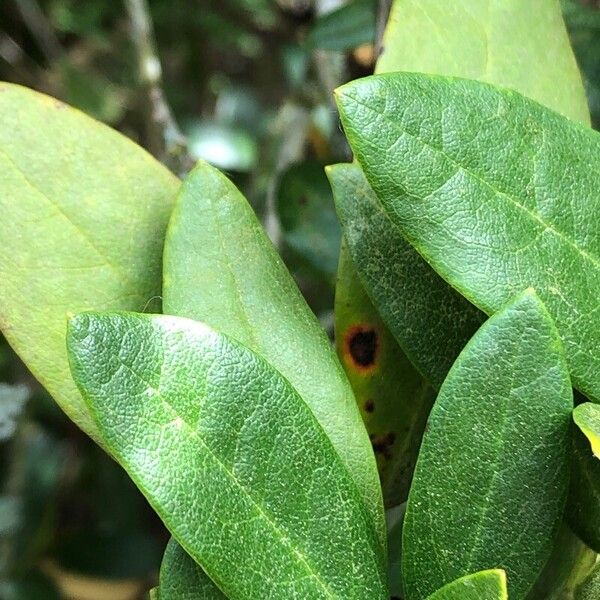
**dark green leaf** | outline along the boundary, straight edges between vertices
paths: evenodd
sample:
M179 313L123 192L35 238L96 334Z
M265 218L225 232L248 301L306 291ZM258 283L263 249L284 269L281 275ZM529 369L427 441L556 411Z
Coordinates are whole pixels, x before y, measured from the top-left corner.
M598 565L583 583L576 591L575 596L575 600L598 600L600 597L600 565Z
M376 14L376 2L372 0L353 0L347 4L333 11L320 16L310 32L307 39L309 46L321 49L337 51L351 50L363 44L374 42L375 36Z
M90 435L97 437L97 431L70 376L65 346L66 314L88 309L141 310L160 295L161 256L165 229L179 181L143 150L124 137L56 100L18 86L2 83L0 87L0 268L0 327L9 342L34 374L72 419Z
M485 316L441 279L404 238L398 228L390 221L359 166L352 164L338 164L327 169L333 190L337 209L353 262L357 269L362 283L399 344L407 353L412 362L435 387L439 388L457 355L484 320ZM401 402L407 410L412 411L412 407Z
M412 484L404 523L402 557L405 590L408 600L420 600L454 579L479 570L501 568L506 569L512 600L524 598L548 559L563 513L568 481L572 393L560 339L550 317L534 293L528 290L488 320L461 353L441 389L428 421Z
M595 193L600 183L600 170L594 170L592 158L600 152L600 135L516 94L473 81L404 73L371 77L346 85L338 91L338 103L349 140L387 214L439 274L481 309L491 314L520 289L534 286L554 318L564 342L574 385L589 396L600 398L600 312L597 305L600 292L600 239L597 220L589 217L600 211L600 196Z
M160 600L222 600L226 597L198 565L183 549L175 540L171 539L165 551L160 571L159 590Z
M378 534L360 491L307 405L286 379L257 354L205 325L179 317L88 313L76 317L69 322L68 341L72 372L108 446L157 511L176 539L230 598L270 597L382 599L386 597L385 568Z
M506 581L506 573L502 570L497 569L495 570L483 571L470 575L461 578L448 584L430 596L427 600L508 600L508 595Z

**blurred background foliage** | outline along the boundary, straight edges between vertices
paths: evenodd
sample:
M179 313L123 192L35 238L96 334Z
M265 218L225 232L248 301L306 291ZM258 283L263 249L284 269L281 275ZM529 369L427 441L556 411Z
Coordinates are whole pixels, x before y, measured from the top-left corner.
M378 38L389 6L387 0L150 0L0 0L0 79L28 86L61 99L128 135L181 175L200 157L226 171L248 197L316 314L330 333L340 233L323 165L351 158L338 123L331 93L342 82L373 72ZM167 534L128 478L108 457L70 423L0 337L0 600L67 599L113 600L142 598L155 581ZM588 92L594 127L600 126L600 12L597 1L563 0L564 13Z

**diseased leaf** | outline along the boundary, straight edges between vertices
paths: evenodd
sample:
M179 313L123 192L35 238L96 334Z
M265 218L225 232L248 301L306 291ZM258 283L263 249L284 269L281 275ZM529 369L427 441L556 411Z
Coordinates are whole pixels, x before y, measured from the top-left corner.
M562 516L568 484L572 392L560 339L550 317L534 293L528 290L498 312L485 323L461 353L443 385L431 413L417 463L404 523L402 552L404 587L408 600L420 600L454 579L475 571L501 567L507 572L511 600L524 598L549 558Z
M352 259L357 268L360 279L395 338L421 373L437 388L441 385L449 369L463 347L485 319L484 315L440 278L404 238L397 227L391 222L368 183L360 167L354 164L339 164L327 168L334 194L338 215L341 221ZM405 410L411 412L413 407L403 406Z
M66 315L88 309L116 309L143 310L160 296L161 256L165 230L179 181L141 148L116 132L52 98L12 84L0 83L0 281L0 326L4 335L35 376L48 390L68 415L85 431L97 439L97 430L70 376L65 346Z
M335 337L338 354L350 381L377 458L385 506L394 506L406 500L426 420L435 399L435 392L421 377L401 350L375 310L363 289L356 285L357 277L343 242L340 255L340 275L336 287Z
M380 488L373 452L357 408L352 390L326 335L313 315L247 201L231 182L215 168L201 162L187 177L177 198L165 243L163 307L165 313L192 318L203 322L232 337L262 356L291 383L313 412L356 482L379 533L383 553L385 546L385 527Z
M327 50L340 51L351 50L361 45L374 42L376 21L376 2L372 0L352 0L347 4L320 16L308 34L307 42L310 47Z
M338 103L350 144L389 217L430 264L454 287L486 313L494 312L515 293L528 286L535 287L556 322L566 348L573 384L588 396L600 398L600 309L600 239L597 220L589 217L600 210L600 197L596 193L599 178L591 160L600 150L600 134L572 122L518 94L472 81L405 73L370 77L347 85L338 90Z
M497 569L493 570L483 571L460 578L448 584L431 595L427 600L508 600L508 596L506 580L506 575L503 570Z
M415 71L474 79L513 89L575 120L586 124L590 122L585 93L563 20L559 0L454 0L450 2L435 0L394 0L383 42L383 52L378 61L377 69L379 73L397 71Z
M172 537L167 546L161 565L158 590L161 600L222 600L227 598L204 572L200 567L183 549Z
M148 499L176 539L230 598L239 600L252 597L385 599L386 595L385 566L378 535L361 493L309 408L287 380L257 354L203 324L179 317L87 313L70 320L67 338L73 375L96 420L106 444Z
M575 407L573 414L573 419L576 424L589 441L593 453L596 458L600 458L600 405L587 402Z

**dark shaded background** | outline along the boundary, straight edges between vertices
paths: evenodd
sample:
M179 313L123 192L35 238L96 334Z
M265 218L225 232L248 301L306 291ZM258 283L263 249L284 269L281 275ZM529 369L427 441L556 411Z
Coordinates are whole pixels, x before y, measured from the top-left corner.
M323 325L331 331L334 285L340 234L322 165L350 158L330 95L338 84L373 71L378 25L387 3L374 0L277 0L101 0L0 0L0 79L28 86L61 99L130 136L180 175L201 157L226 171L248 197ZM113 600L141 598L154 582L168 535L126 475L64 416L0 337L0 600L53 600L59 598ZM587 88L595 128L600 124L600 13L597 2L563 1L565 16Z

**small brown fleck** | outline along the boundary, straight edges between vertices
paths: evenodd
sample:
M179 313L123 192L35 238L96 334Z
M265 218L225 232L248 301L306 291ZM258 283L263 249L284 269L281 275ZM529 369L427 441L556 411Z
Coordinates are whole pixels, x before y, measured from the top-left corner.
M373 413L375 409L375 405L374 400L370 399L367 399L364 404L364 408L365 412L369 413Z
M391 448L396 440L396 436L394 432L388 432L387 434L371 438L373 449L376 454L380 454L384 456L384 458L389 460L392 456L391 452Z
M301 206L306 206L308 203L308 198L304 195L303 195L299 197L298 201Z

